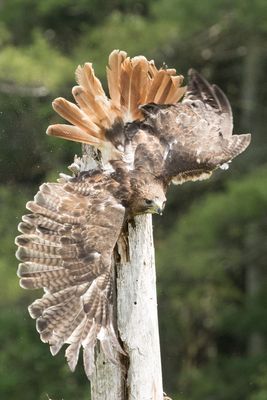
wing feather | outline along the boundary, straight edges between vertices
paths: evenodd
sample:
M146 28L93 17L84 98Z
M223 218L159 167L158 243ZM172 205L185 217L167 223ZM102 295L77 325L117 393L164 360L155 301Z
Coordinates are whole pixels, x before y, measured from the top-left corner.
M200 180L209 178L213 170L220 167L224 168L231 160L244 151L250 142L250 134L232 135L232 113L230 104L223 92L216 85L211 85L193 69L189 71L189 81L186 94L182 103L168 105L152 103L142 106L142 110L146 117L142 126L143 134L138 136L143 140L135 149L135 166L147 164L149 159L149 171L159 176L164 176L167 181L171 180L175 183L182 183L189 180ZM161 89L165 87L163 71L154 72L155 78L150 90L151 99L161 100L166 96L173 101L172 95Z
M21 262L18 269L21 286L28 289L45 288L45 293L43 297L35 301L29 308L30 315L36 319L36 326L42 341L50 343L52 354L56 354L65 343L69 344L66 355L70 368L74 369L77 363L80 346L84 348L85 369L87 374L92 374L94 359L87 360L87 356L92 357L94 347L99 332L103 326L107 333L99 339L107 357L113 361L119 359L114 353L121 350L119 343L114 345L117 339L113 329L112 302L112 253L123 224L125 210L111 194L110 189L114 182L101 175L99 176L89 176L87 180L77 178L65 184L43 184L33 201L28 203L27 207L32 213L23 217L23 221L20 225L21 234L15 239L18 246L17 257ZM109 191L105 189L108 183Z

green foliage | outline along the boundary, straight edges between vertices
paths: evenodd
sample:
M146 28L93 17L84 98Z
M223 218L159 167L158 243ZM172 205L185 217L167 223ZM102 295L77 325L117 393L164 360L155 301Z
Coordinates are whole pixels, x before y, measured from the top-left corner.
M241 179L230 181L223 193L212 193L195 203L177 222L169 236L161 243L158 256L160 297L159 301L161 313L168 309L169 317L162 320L162 331L167 333L167 343L173 343L169 348L164 340L163 348L165 348L164 362L167 371L174 369L173 363L179 370L178 377L173 380L173 386L179 388L194 400L203 400L211 396L217 399L233 399L242 398L254 390L254 384L243 385L247 375L247 382L255 380L259 369L264 366L264 355L248 356L246 350L251 335L256 331L266 337L267 332L266 313L266 280L261 281L256 294L252 296L246 291L246 275L253 264L265 276L267 226L266 211L267 206L266 165ZM171 328L175 314L178 321L175 331ZM236 374L242 370L242 379L238 382ZM225 390L220 395L223 386L227 387L227 396ZM231 374L236 379L229 381Z
M0 324L1 328L0 333L1 346L0 359L0 391L2 399L19 399L24 398L28 400L46 400L50 398L54 400L70 400L75 399L84 400L88 400L89 396L89 384L86 380L81 366L79 366L75 375L70 372L67 366L62 352L55 358L51 356L47 345L40 345L39 336L35 329L35 324L28 315L27 310L27 304L25 300L22 304L13 304L0 308Z
M88 399L89 388L81 368L73 375L68 370L62 354L52 359L46 345L42 344L26 311L27 306L37 294L20 290L17 279L14 240L17 224L25 210L25 202L33 196L41 182L56 179L59 172L65 172L75 153L80 153L80 145L45 136L47 125L60 121L51 108L52 98L59 96L71 97L70 90L74 83L74 71L77 64L93 61L97 73L105 85L105 67L108 54L114 48L124 49L131 55L144 54L160 65L164 62L185 74L189 67L194 66L223 88L233 105L236 131L253 131L253 141L248 151L232 164L229 174L218 170L208 182L186 184L171 191L168 197L168 205L164 218L155 218L156 248L158 267L159 307L165 389L174 400L265 400L267 396L266 338L267 334L266 312L267 302L266 247L267 229L266 210L267 200L266 177L266 112L267 90L264 84L266 66L267 4L265 0L236 0L203 0L199 2L191 0L78 0L74 2L70 0L14 0L1 2L0 9L0 231L0 343L0 397L24 400L47 399L48 394L53 400ZM252 290L252 280L257 287Z
M52 47L41 33L36 30L33 33L33 39L30 46L18 47L11 45L5 46L0 53L0 67L1 73L0 78L11 81L15 78L16 82L20 84L32 86L40 86L44 85L48 90L56 88L64 83L73 76L74 64L67 58L54 48Z
M89 55L90 59L94 60L94 64L101 77L105 72L107 56L114 48L126 49L130 55L141 54L145 53L148 58L155 54L158 48L162 46L166 43L166 29L168 29L168 25L167 21L148 21L144 17L136 15L125 15L120 12L116 11L109 16L100 28L85 33L81 39L78 47L75 51L75 57L84 63ZM153 35L153 41L151 41L151 32Z

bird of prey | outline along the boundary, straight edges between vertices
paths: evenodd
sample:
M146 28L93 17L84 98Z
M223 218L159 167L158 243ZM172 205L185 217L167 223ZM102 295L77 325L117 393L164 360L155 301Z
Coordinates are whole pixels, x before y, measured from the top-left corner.
M124 51L115 50L110 54L107 69L109 98L105 93L90 63L78 67L76 71L77 84L72 91L76 104L59 97L52 102L54 110L71 124L58 124L49 126L47 134L92 146L94 156L89 164L84 158L76 159L72 166L73 176L62 175L57 183L44 183L32 201L25 206L31 212L23 216L18 228L21 233L15 240L18 247L16 255L21 262L18 269L21 287L28 289L44 288L44 295L29 306L29 313L36 321L37 329L43 342L48 342L53 356L67 343L66 356L70 368L74 371L82 346L85 371L90 378L94 367L94 350L97 339L109 360L117 362L119 353L123 351L117 339L113 324L113 289L112 257L114 248L125 223L136 215L146 213L162 213L166 200L166 193L170 183L180 184L184 182L207 179L217 167L227 168L229 162L246 149L250 142L250 134L232 135L232 114L230 105L224 93L215 85L211 85L194 70L189 70L188 87L182 86L183 76L177 75L175 69L157 68L154 63L141 56L129 58Z

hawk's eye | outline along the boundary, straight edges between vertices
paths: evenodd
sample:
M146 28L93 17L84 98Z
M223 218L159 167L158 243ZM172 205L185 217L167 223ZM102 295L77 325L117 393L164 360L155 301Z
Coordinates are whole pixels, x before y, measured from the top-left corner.
M145 204L148 205L152 205L153 203L153 201L148 199L145 199Z

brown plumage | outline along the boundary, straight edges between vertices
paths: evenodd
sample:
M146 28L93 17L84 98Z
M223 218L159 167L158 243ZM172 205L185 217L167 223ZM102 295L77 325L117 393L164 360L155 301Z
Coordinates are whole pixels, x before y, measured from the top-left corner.
M110 55L107 73L110 98L106 97L100 81L96 78L91 63L77 68L76 75L78 85L72 89L77 105L60 97L53 102L54 109L72 125L60 124L49 126L47 134L92 145L101 153L101 160L76 159L71 167L75 177L61 176L58 183L43 184L33 201L26 203L30 213L23 217L18 229L22 234L15 239L18 246L17 257L21 262L18 271L21 287L28 289L43 288L46 293L29 307L30 315L34 318L42 341L49 343L52 354L56 354L66 342L69 346L65 352L69 366L73 371L77 363L80 348L83 347L84 366L87 376L91 376L94 365L94 344L99 340L107 358L116 363L122 350L113 327L112 258L114 248L125 222L137 214L146 213L161 213L165 205L167 188L171 182L180 183L189 180L206 179L217 167L226 168L231 160L246 149L250 141L250 135L232 135L232 116L230 104L221 90L216 86L211 86L196 71L190 70L188 88L182 86L183 77L176 74L175 69L157 69L153 62L141 56L130 59L125 52L115 50ZM185 93L183 101L178 102Z

